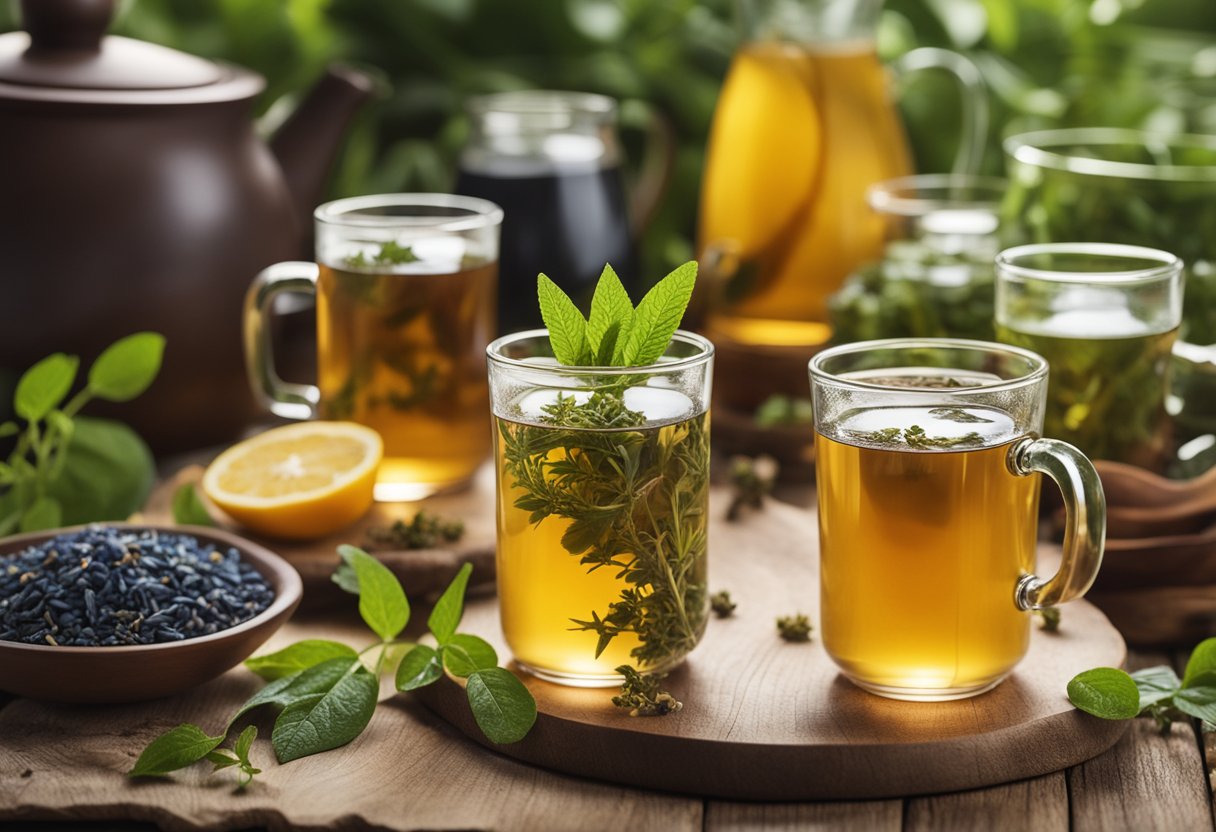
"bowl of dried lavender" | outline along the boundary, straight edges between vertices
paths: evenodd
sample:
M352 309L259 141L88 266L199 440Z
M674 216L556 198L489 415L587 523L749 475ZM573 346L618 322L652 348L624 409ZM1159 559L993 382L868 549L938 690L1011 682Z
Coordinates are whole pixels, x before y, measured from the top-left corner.
M247 658L289 618L302 597L302 581L293 566L267 549L228 532L210 528L107 524L18 535L0 540L0 691L27 697L68 702L106 703L139 701L171 695L209 681Z

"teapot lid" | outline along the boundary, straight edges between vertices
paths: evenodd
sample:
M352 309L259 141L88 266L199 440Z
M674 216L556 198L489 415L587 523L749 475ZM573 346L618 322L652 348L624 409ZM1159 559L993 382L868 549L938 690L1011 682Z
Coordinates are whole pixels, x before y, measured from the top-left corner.
M227 99L251 94L249 80L258 78L250 73L221 66L198 57L144 41L105 35L114 11L114 0L21 0L24 31L0 35L0 98L36 99L61 101L80 100L112 102L129 99L140 91L179 91L186 93L197 88L210 88L205 95L188 94L184 100L194 101ZM170 95L153 96L158 102L169 101ZM235 89L227 89L233 80L244 81Z

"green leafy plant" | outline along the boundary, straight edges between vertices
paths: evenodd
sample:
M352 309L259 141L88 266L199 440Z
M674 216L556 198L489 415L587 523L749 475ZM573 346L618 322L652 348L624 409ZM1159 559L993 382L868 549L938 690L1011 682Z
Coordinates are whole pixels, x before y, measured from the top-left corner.
M216 751L241 719L263 705L281 709L271 732L271 744L278 762L285 763L345 745L360 735L371 720L377 704L381 676L396 661L394 676L399 691L415 690L435 682L445 673L464 681L467 698L478 726L493 743L505 744L520 741L536 722L536 704L529 691L510 671L499 667L495 649L481 638L457 630L463 614L463 598L472 567L467 563L437 601L427 621L435 646L399 640L410 618L410 604L398 580L388 568L356 546L338 547L342 560L334 582L358 595L360 616L378 640L360 650L337 641L302 640L274 653L247 659L245 666L269 682L241 706L220 734L211 737L195 724L181 724L158 737L143 750L129 776L161 776L206 759L214 764L213 772L236 766L241 789L260 771L249 760L257 731L248 726L238 737L231 752Z
M1193 650L1181 680L1169 666L1149 667L1129 674L1121 669L1104 667L1084 671L1073 678L1067 685L1068 699L1079 709L1100 718L1118 720L1147 716L1153 718L1164 733L1168 732L1174 720L1188 715L1216 725L1216 638L1208 638Z
M14 437L15 444L6 462L0 462L0 535L100 520L120 520L139 508L149 491L155 471L150 452L134 432L117 422L79 417L80 410L94 398L119 403L136 398L150 386L160 369L165 339L157 333L143 332L124 337L104 350L89 369L84 387L68 399L78 375L80 358L57 352L39 361L18 379L12 408L19 420L0 423L0 438Z
M404 246L392 241L380 245L377 253L369 257L365 252L361 251L345 258L346 265L355 268L366 268L384 265L397 265L418 262L420 258L416 255L411 246Z

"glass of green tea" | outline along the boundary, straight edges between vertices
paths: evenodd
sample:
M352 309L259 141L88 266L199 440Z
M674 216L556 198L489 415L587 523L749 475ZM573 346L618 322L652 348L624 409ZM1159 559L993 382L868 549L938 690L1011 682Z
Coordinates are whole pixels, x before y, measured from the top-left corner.
M490 454L490 440L484 421L488 403L484 350L494 333L501 208L485 200L441 194L391 194L356 197L323 204L315 212L316 263L288 262L273 265L259 273L247 294L245 318L246 362L255 393L275 415L292 419L318 418L355 421L378 430L385 445L375 490L377 501L410 501L464 485ZM318 384L314 386L283 382L274 369L268 321L275 297L286 291L316 295Z
M1149 248L1101 243L1055 243L1023 246L1005 250L996 257L996 325L998 340L1036 352L1048 359L1050 370L1045 426L1046 434L1072 443L1093 459L1115 460L1155 470L1162 468L1172 453L1171 422L1165 408L1171 353L1182 317L1183 286L1182 263L1174 254Z
M713 346L700 336L678 330L661 360L644 367L579 367L560 365L554 357L547 330L532 330L497 339L488 348L497 476L498 591L504 636L519 666L539 677L563 684L588 687L620 685L619 665L631 665L645 672L663 672L680 663L699 641L707 623L707 507L709 476L709 418Z
M974 696L998 685L1024 656L1029 642L1030 612L1080 597L1090 587L1101 563L1105 532L1105 505L1100 482L1090 462L1075 448L1059 440L1040 438L1048 372L1046 360L1027 350L987 342L944 339L897 339L846 344L820 353L809 362L815 417L820 545L820 623L824 648L848 679L867 691L895 699L938 701ZM1062 565L1055 576L1045 581L1034 575L1040 472L1055 480L1063 495L1067 518Z

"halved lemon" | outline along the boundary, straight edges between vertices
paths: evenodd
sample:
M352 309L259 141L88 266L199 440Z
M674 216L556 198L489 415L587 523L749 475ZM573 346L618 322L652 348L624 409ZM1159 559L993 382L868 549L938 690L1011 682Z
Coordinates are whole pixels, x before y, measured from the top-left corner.
M272 429L229 448L211 463L202 480L203 493L220 508L253 531L280 538L307 539L326 536L354 522L371 508L377 470L383 454L383 443L376 430L350 422L309 422Z

